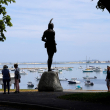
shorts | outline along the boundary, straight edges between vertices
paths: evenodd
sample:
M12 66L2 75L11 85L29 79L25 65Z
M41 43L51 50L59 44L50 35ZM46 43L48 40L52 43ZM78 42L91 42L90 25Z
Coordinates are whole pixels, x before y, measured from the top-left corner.
M106 81L106 85L109 86L110 86L110 82L108 78Z

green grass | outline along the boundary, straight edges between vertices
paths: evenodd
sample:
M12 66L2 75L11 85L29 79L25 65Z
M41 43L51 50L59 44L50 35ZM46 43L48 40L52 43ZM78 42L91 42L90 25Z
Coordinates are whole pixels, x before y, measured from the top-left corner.
M110 104L110 93L106 92L102 93L83 93L71 94L58 97L58 98L68 100L77 101L81 101L92 102L97 103Z
M37 89L20 89L20 92L32 92L39 91ZM14 89L10 89L10 92L14 92L16 90ZM4 89L0 89L0 92L4 92ZM7 88L6 91L8 91Z

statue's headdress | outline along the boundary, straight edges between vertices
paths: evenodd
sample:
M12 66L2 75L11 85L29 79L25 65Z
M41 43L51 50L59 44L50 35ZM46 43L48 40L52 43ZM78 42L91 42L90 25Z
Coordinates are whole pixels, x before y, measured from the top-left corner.
M49 23L48 25L48 29L53 29L54 28L54 24L52 23L51 23L53 19L54 18L52 18Z

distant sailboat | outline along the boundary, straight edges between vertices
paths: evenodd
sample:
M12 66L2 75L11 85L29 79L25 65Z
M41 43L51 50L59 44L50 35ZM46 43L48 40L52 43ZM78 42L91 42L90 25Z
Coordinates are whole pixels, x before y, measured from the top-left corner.
M92 72L94 71L88 68L87 67L87 55L86 58L86 69L81 71L86 72Z

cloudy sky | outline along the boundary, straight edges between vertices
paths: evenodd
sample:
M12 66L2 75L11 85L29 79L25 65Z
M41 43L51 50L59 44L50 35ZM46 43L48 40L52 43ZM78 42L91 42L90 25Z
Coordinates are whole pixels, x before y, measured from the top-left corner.
M105 9L103 13L99 8L97 11L96 6L98 0L90 1L92 0L37 0L16 0L16 3L12 3L7 6L7 14L11 16L13 25L13 27L7 27L7 33L5 33L6 37L7 38L5 42L0 42L0 62L46 62L47 60L47 53L45 48L44 47L44 42L41 41L41 36L42 38L43 33L47 28L49 22L51 18L54 18L52 22L54 23L54 29L56 33L55 37L57 44L57 53L54 54L54 56L53 60L56 61L76 61L85 60L87 55L87 58L91 60L93 59L102 60L100 61L106 60L110 60L109 50L110 44L110 15L108 11L106 10Z

